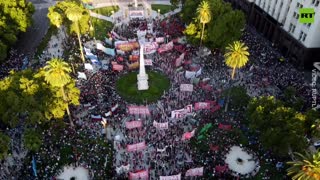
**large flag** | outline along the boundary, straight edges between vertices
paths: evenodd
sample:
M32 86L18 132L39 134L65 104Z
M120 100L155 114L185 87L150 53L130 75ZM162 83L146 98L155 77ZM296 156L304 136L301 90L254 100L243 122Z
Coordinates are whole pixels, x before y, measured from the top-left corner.
M34 174L35 177L37 177L37 175L36 162L34 156L32 156L32 167Z
M195 128L193 131L184 133L181 140L182 140L182 141L191 139L194 135L195 133Z
M78 79L83 79L87 80L86 74L82 72L78 72Z
M97 49L101 50L102 51L106 54L108 55L115 56L115 49L108 48L104 47L101 43L97 43Z

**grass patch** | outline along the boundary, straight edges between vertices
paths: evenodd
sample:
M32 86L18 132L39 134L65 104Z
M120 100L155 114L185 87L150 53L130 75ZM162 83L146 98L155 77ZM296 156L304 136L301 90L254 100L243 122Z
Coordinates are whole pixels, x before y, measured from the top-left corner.
M91 21L94 27L94 30L92 35L96 37L95 38L99 40L104 41L105 37L107 37L107 33L112 30L113 26L113 23L105 20L97 19L99 18L93 18L92 16Z
M139 91L137 87L137 72L131 72L123 76L117 81L116 86L118 92L122 97L128 101L128 102L141 104L145 101L150 102L154 102L160 98L165 90L168 90L170 85L170 80L164 75L160 73L152 71L149 71L148 74L149 78L148 83L149 81L149 89L145 91Z
M151 6L152 10L157 11L157 13L159 8L160 10L160 14L165 14L175 9L175 7L171 5L156 4L152 4Z
M112 11L114 11L115 14L119 9L119 6L107 6L105 7L94 9L92 11L99 14L106 16L110 16L112 15Z
M36 59L37 58L41 55L46 48L48 44L48 43L53 35L56 35L58 31L58 28L55 26L51 25L48 30L46 34L43 38L39 45L38 45L35 55Z

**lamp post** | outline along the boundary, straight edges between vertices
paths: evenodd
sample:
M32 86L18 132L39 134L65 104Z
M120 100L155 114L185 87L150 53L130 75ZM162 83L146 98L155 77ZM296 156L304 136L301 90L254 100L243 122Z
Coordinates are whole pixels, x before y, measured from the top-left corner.
M101 122L102 126L103 125L105 132L106 140L108 140L107 137L107 122L105 118L103 118L103 120Z
M114 15L114 10L111 11L112 16L112 20L114 24L114 18L115 20Z
M160 11L162 10L158 9L157 12L158 10L158 17L160 17Z

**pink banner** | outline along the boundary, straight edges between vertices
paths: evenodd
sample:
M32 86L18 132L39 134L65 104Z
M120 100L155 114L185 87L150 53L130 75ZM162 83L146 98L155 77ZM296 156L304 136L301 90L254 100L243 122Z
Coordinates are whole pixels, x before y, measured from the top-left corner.
M132 180L148 180L149 178L149 174L148 170L142 170L134 173L130 172L129 175L129 179Z
M222 107L218 104L216 105L215 106L211 108L211 112L214 112L220 109Z
M115 64L111 65L114 67L112 67L114 71L122 71L123 69L123 65Z
M180 91L184 91L191 92L193 91L193 85L191 84L181 84L180 87Z
M145 59L145 66L152 66L153 64L152 60L150 59Z
M191 139L194 135L195 133L195 128L193 131L184 133L181 140L182 140L182 141Z
M184 175L187 176L203 176L203 167L199 167L201 168L195 168L187 170L186 174Z
M159 43L163 43L164 41L164 37L158 37L157 39L156 37L156 42Z
M172 41L167 44L166 44L160 45L162 46L158 49L158 53L160 53L168 51L173 49L173 42Z
M157 42L146 42L144 45L144 54L151 54L156 52L158 47L158 46Z
M138 128L142 127L142 121L131 121L124 123L126 124L126 128L129 129Z
M149 111L148 107L144 106L130 106L128 107L129 111L129 114L137 114L146 115L150 115L150 111Z
M160 180L181 180L181 172L180 174L168 176L160 176Z
M168 122L163 123L159 123L155 121L153 121L153 126L157 128L158 129L168 129Z
M197 102L199 103L195 103L195 110L208 109L206 110L210 109L210 103L206 102Z
M127 151L130 152L144 150L146 147L146 145L144 141L142 142L130 145L127 145Z
M231 125L227 125L219 123L218 128L220 129L227 130L231 130L232 128L232 126Z
M176 59L175 64L176 68L177 67L181 66L182 62L184 59L185 53L183 53Z

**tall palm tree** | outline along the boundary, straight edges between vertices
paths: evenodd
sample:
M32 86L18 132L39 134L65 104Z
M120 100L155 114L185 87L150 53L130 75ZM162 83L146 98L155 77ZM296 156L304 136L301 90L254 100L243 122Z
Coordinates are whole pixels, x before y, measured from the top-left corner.
M80 34L79 21L82 17L83 15L83 9L78 6L74 6L69 8L66 10L66 15L69 20L73 22L76 26L76 33L77 35L80 48L81 56L83 63L85 63L85 59L84 57L82 43L80 38Z
M295 155L296 160L294 161L287 162L287 164L291 166L287 170L287 175L292 176L292 180L319 180L320 178L320 153L319 151L313 154L306 152L305 156L299 153L294 153Z
M228 48L227 46L226 48L227 52L225 53L226 63L227 66L232 68L233 69L231 78L234 79L235 72L237 68L241 68L244 66L245 66L249 59L248 58L249 55L248 48L245 44L239 41L236 41L232 43L234 44L229 44Z
M202 1L198 8L197 7L198 18L202 24L202 30L200 42L200 47L202 44L202 43L204 32L205 24L209 23L211 20L211 15L210 4L206 1Z
M71 69L67 63L62 60L57 58L54 58L49 61L47 61L47 63L45 67L44 66L45 74L45 81L52 85L53 87L57 87L60 88L62 93L64 102L67 104L66 107L67 112L70 122L71 126L74 126L71 116L69 108L67 96L66 96L64 88L71 80L71 78L69 74L71 71Z
M61 24L62 26L63 21L63 17L57 12L53 10L54 8L55 7L51 7L50 6L49 11L48 15L47 15L51 23L52 24L58 28L60 28Z
M229 44L228 47L226 47L227 52L224 54L226 61L226 65L232 68L233 68L231 78L233 81L236 69L236 68L240 68L244 66L245 66L248 61L249 52L247 51L248 49L248 47L243 43L239 41L236 41L232 43L234 44ZM229 89L227 100L225 107L225 112L227 111L230 98L230 90L232 89Z

